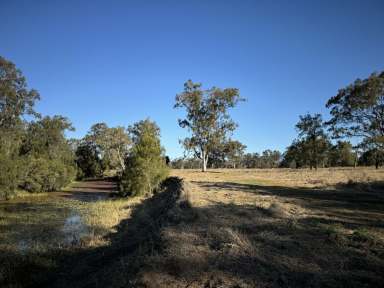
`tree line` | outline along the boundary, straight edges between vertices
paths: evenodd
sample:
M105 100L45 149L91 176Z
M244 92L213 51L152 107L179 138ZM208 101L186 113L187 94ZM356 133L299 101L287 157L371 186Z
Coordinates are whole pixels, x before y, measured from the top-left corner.
M237 126L227 111L246 99L240 96L238 89L232 88L221 89L216 87L204 90L200 83L195 83L190 80L184 84L184 91L176 96L175 108L185 109L186 117L178 120L180 127L188 129L190 136L180 141L187 153L187 157L179 158L172 161L172 166L176 168L194 167L199 166L203 172L209 167L217 168L221 167L270 168L277 167L310 168L342 166L373 165L377 168L383 164L384 160L384 72L371 74L367 79L358 79L346 87L339 90L336 96L332 97L327 101L326 106L330 111L331 118L327 121L323 121L321 114L307 114L300 116L296 128L298 136L282 155L277 151L266 150L261 154L244 154L246 146L238 141L232 139L232 135ZM347 139L353 139L357 144L353 146ZM200 159L200 163L195 159Z
M324 121L320 114L307 114L300 116L296 125L297 137L282 155L279 151L266 150L261 153L245 153L246 146L232 137L237 125L230 116L229 111L245 100L236 88L216 88L204 89L200 83L195 83L190 80L184 84L184 90L176 96L174 108L183 109L186 113L184 119L178 119L179 126L188 130L191 135L180 141L185 150L185 157L170 161L160 143L160 130L156 123L149 119L143 120L126 127L109 127L104 123L94 124L82 139L66 139L66 132L75 130L68 118L59 115L53 116L43 116L35 110L35 103L40 100L39 92L28 87L22 72L11 62L0 56L0 198L10 197L18 189L34 192L57 191L74 179L100 177L111 171L118 177L121 196L149 194L156 190L161 182L168 174L168 166L176 168L200 168L205 171L209 168L275 168L280 167L303 168L307 167L311 168L341 166L374 165L378 168L384 161L384 73L374 73L364 80L358 80L344 88L339 90L336 96L330 98L326 104L331 116L328 121ZM353 138L357 144L353 145L344 138Z
M0 56L0 189L0 198L10 198L18 189L33 192L45 192L58 191L73 180L94 177L102 177L107 170L115 171L120 185L120 192L121 196L136 195L141 195L153 192L168 175L168 169L165 161L164 150L160 143L160 130L156 123L148 119L137 122L127 128L121 127L109 127L104 123L98 123L92 126L86 136L82 139L66 139L66 131L73 131L74 128L68 118L59 115L53 116L43 116L35 110L35 103L40 100L40 95L36 90L28 88L26 80L22 73L12 62Z

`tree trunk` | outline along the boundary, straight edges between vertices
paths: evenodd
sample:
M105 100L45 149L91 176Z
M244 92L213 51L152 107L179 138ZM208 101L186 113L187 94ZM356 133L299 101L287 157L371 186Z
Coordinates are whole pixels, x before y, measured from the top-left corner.
M124 160L122 156L121 158L120 151L118 151L118 157L120 164L120 168L121 166L122 171L125 171L125 162Z
M206 172L207 168L207 162L208 158L205 151L203 149L201 153L202 159L202 172Z

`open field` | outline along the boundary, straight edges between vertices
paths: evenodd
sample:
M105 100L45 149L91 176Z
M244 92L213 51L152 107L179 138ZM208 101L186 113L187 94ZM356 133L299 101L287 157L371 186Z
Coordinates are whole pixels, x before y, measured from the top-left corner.
M173 174L188 181L187 188L191 205L198 216L194 221L170 226L162 230L163 240L167 245L162 253L152 256L148 261L148 271L142 273L142 278L148 287L378 287L384 283L384 186L378 182L384 179L384 170L365 169L321 169L317 171L301 170L214 170L204 174L198 171L184 170L174 170Z
M383 191L384 169L321 169L317 171L280 169L268 170L211 170L205 173L195 170L173 170L172 175L185 179L174 178L164 185L163 191L148 199L108 200L104 194L113 191L113 184L101 181L74 183L68 191L49 194L35 194L0 203L0 260L5 264L0 269L0 286L9 287L380 287L384 280L384 198Z

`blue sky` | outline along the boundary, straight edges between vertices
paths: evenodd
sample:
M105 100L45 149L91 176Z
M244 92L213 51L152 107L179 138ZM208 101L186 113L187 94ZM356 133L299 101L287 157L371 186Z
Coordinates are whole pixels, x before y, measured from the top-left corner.
M67 1L34 1L0 0L0 55L14 62L24 73L30 86L37 89L43 97L36 109L46 115L60 114L69 117L77 130L70 137L82 137L93 123L104 122L111 126L120 125L126 126L149 116L158 123L162 132L162 142L171 157L181 156L183 151L177 140L187 135L176 123L183 113L173 109L175 95L182 91L184 82L188 79L202 83L206 87L236 87L248 101L239 105L231 114L240 125L233 137L247 145L250 152L258 152L267 148L284 150L296 136L294 126L300 114L318 112L328 117L325 102L339 90L356 79L384 69L384 1L323 0L315 1L202 1Z

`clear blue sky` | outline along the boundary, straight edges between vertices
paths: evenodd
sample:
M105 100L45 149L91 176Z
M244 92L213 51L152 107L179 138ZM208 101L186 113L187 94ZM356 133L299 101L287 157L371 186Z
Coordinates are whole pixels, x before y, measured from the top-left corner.
M182 91L184 82L188 79L210 86L239 88L242 95L249 100L233 110L232 116L240 125L234 137L247 145L250 152L258 152L267 148L283 150L297 136L294 127L299 114L320 112L327 118L328 113L324 106L328 98L358 77L367 77L371 72L384 70L384 1L321 0L317 1L202 1L74 1L34 1L0 0L0 55L12 61L24 72L30 86L38 90L43 98L36 108L45 115L61 114L70 118L77 130L68 136L82 137L93 123L105 122L111 126L128 124L149 117L158 123L162 132L162 142L171 158L183 154L177 140L187 134L177 125L177 118L183 114L173 109L175 95Z

